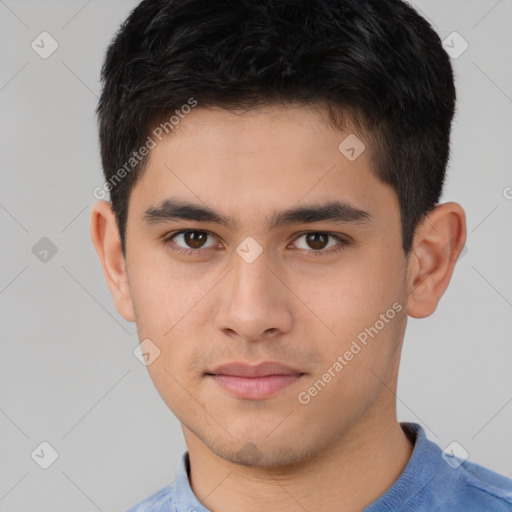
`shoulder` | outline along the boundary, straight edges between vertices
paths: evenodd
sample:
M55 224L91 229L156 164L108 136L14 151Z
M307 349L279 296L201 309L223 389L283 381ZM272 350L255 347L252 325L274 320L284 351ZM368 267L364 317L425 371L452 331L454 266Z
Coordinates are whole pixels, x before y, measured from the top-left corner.
M401 425L414 444L414 449L410 460L404 471L392 488L377 503L379 507L369 508L373 512L384 510L398 510L405 512L415 511L442 512L450 511L479 512L512 512L512 480L470 460L442 450L438 444L428 439L422 427L418 424L406 423Z
M512 480L487 468L469 460L456 459L450 458L449 463L438 445L432 443L432 449L438 462L432 464L433 474L431 483L424 490L429 497L427 500L433 505L431 510L463 510L467 512L512 512Z
M174 511L174 503L173 488L169 485L167 485L128 510L126 512L164 512Z
M510 512L512 509L512 479L506 477L478 464L466 460L461 466L458 474L460 482L463 486L466 494L475 504L479 503L488 507L482 510L496 511L502 511Z

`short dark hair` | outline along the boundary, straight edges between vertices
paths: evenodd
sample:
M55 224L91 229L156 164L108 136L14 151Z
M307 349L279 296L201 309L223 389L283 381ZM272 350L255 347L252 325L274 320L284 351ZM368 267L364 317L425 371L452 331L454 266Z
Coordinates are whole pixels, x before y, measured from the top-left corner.
M417 225L439 200L443 187L450 148L450 132L456 99L452 66L439 37L427 21L405 2L397 0L144 0L132 11L115 36L107 51L101 72L102 90L97 109L102 165L124 252L126 247L126 223L130 192L145 168L147 157L136 152L147 143L154 127L164 122L193 99L200 107L217 106L229 109L250 109L262 105L300 103L327 107L332 125L343 130L346 119L367 135L373 173L396 191L400 207L403 250L409 254Z

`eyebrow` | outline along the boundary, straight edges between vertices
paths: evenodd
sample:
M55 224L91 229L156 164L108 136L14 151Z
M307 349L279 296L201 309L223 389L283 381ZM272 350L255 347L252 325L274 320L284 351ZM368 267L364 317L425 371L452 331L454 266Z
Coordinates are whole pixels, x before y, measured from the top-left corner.
M369 212L362 210L347 202L335 200L331 202L310 204L279 211L275 211L267 218L266 222L269 230L285 225L296 223L312 223L322 221L326 221L338 223L368 223L372 221L372 217ZM196 203L181 201L172 197L163 201L157 206L148 208L142 215L142 220L150 224L181 220L189 220L215 223L226 227L230 230L234 230L239 227L239 223L236 219L229 217L210 207Z

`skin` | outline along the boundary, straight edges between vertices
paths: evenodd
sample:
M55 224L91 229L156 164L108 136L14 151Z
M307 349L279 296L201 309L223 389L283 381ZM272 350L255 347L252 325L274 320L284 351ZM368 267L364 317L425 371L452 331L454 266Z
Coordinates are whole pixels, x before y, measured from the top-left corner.
M395 396L401 348L408 316L419 318L431 316L449 283L458 256L466 240L465 212L457 202L438 204L416 230L412 252L407 257L403 253L398 198L393 189L379 181L372 172L369 149L350 162L337 147L352 130L339 131L328 125L326 109L301 106L267 107L240 113L198 106L180 122L179 127L151 150L146 171L131 192L128 213L126 259L122 253L119 235L109 202L99 201L92 208L90 232L118 311L127 320L136 322L140 341L148 338L160 349L160 355L147 369L163 400L180 421L190 456L192 489L202 503L213 512L261 511L357 511L370 504L392 486L408 462L414 448L397 421ZM219 364L243 360L255 364L269 359L297 367L306 374L289 387L262 401L236 398L203 374ZM372 222L339 224L329 221L284 225L269 231L265 221L272 212L302 204L321 203L340 198L371 214ZM149 223L143 220L143 213L170 196L213 208L238 221L238 227L232 230L212 222L184 220ZM298 394L309 389L348 349L358 334L374 324L396 302L403 307L308 404L299 403ZM210 231L204 246L187 244L182 235L166 242L163 238L183 229ZM315 245L303 234L308 231L339 234L352 241L339 252L331 251L341 245L334 239ZM264 251L250 264L235 251L248 235L254 238ZM172 247L200 251L197 255L180 255Z

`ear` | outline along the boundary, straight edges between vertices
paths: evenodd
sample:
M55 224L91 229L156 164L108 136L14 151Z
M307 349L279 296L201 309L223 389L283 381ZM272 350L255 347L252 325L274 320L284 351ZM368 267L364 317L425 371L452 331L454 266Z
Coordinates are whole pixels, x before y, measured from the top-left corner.
M110 203L106 201L98 201L93 206L91 211L90 228L90 232L93 243L100 260L106 280L113 297L117 311L128 321L134 322L135 318L133 305L129 289L125 258L122 252L121 242L115 216L112 210Z
M438 303L448 286L457 260L465 245L467 232L465 213L462 207L458 203L449 202L437 206L427 215L417 228L409 258L407 277L407 289L408 295L406 309L408 315L417 318L423 318L429 316L436 310Z

